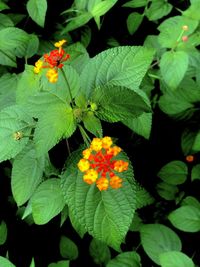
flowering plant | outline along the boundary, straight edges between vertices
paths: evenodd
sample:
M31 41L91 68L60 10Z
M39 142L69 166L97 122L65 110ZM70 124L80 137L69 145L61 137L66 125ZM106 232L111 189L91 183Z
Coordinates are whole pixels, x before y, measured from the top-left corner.
M79 266L86 258L96 265L108 267L119 266L150 266L197 267L199 250L195 246L192 238L200 231L200 205L196 191L200 175L199 153L200 149L199 110L200 93L199 14L200 5L198 0L180 1L176 4L169 0L89 0L54 3L46 0L34 0L22 1L23 5L10 0L0 0L0 160L3 179L0 179L0 201L4 206L1 211L3 219L0 224L0 266L8 267L54 267ZM24 231L28 226L28 235L20 236L27 243L36 242L29 230L40 231L41 240L37 242L38 248L46 230L49 238L53 235L53 251L58 254L53 255L41 245L42 257L35 248L27 253L27 261L18 257L22 254L17 245L17 253L13 252L12 245L16 235L18 222ZM188 247L183 240L189 240ZM187 232L194 234L191 239ZM12 226L16 231L14 236ZM25 252L28 246L23 246Z

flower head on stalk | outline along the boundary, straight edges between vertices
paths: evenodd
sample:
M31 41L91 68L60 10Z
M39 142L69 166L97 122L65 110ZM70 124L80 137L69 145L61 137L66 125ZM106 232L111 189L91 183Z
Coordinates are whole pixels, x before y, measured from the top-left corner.
M58 76L58 69L63 67L63 62L69 59L70 55L65 52L62 47L66 42L66 40L62 40L57 42L54 45L54 46L59 49L52 50L49 54L44 54L43 59L44 60L39 59L35 64L34 71L37 75L41 70L41 69L45 68L49 69L46 73L47 79L48 77L49 82L53 83L57 82Z
M110 187L116 189L122 187L123 180L116 174L126 171L128 168L128 162L121 160L116 160L114 157L118 155L121 151L120 147L113 145L112 138L107 136L102 138L93 138L89 148L85 149L82 153L83 157L78 163L78 167L80 171L84 173L83 179L86 183L91 184L96 183L97 188L101 191L106 190Z

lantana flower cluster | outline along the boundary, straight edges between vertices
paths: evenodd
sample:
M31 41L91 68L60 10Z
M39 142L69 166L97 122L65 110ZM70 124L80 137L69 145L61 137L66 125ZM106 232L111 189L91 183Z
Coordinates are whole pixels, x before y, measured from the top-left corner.
M121 148L113 144L112 138L107 136L102 138L93 138L89 148L85 149L82 153L83 157L78 163L78 167L80 171L84 173L83 179L86 183L91 184L96 183L96 185L100 191L106 190L110 187L116 189L122 187L123 180L116 174L126 171L128 168L128 163L122 160L118 160L114 158L123 150Z
M65 52L62 47L67 41L66 40L62 40L55 43L54 46L58 48L58 49L53 50L48 54L46 54L43 56L44 60L39 59L35 64L34 71L37 75L41 70L43 68L48 68L48 70L46 73L47 79L48 77L49 82L53 83L57 82L58 78L58 69L63 67L63 62L69 59L70 55Z

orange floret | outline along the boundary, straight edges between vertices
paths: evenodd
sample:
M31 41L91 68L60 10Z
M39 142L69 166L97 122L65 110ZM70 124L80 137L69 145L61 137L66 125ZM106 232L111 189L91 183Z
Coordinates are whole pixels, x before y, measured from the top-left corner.
M99 178L96 182L96 184L98 188L100 191L105 190L107 190L109 185L109 182L107 178L103 177Z
M127 170L128 168L128 162L124 162L123 160L117 160L114 164L114 170L118 172L122 172Z

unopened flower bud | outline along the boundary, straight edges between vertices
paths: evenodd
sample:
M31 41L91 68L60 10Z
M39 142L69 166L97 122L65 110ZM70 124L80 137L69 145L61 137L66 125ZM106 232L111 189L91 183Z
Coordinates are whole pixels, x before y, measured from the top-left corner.
M182 36L182 40L183 42L187 42L188 40L188 36Z
M189 27L187 25L183 25L185 26L182 26L182 30L187 31L188 31Z

